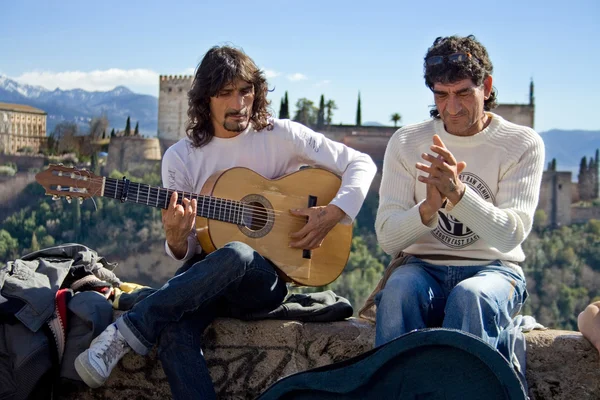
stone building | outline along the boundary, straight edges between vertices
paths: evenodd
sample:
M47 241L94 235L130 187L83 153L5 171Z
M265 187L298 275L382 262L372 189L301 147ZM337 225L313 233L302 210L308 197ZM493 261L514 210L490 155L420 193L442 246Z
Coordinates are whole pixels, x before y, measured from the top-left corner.
M535 107L534 90L534 84L531 80L530 85L529 104L500 104L492 111L505 119L514 123L534 128Z
M47 113L42 110L27 105L4 103L0 103L0 153L9 154L14 154L20 151L27 149L34 153L39 152L40 148L46 144L46 125Z
M572 221L571 208L573 194L572 173L567 171L557 171L549 169L543 172L542 180L539 199L538 208L544 211L547 216L548 225L555 226L569 225Z
M137 176L141 176L146 172L150 171L154 165L161 163L162 155L158 139L154 138L145 138L138 136L117 136L111 138L108 149L108 155L104 173L109 174L115 170L123 172L127 171Z
M187 75L181 75L175 76L160 75L159 81L158 120L158 129L157 136L161 144L163 153L173 143L186 136L185 130L188 118L187 114L188 106L188 102L187 93L191 86L194 77Z

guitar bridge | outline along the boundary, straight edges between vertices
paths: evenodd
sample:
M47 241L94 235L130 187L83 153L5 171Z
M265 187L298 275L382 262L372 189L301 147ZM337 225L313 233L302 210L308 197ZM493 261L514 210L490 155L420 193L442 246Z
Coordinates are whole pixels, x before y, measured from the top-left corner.
M308 202L308 208L313 207L317 205L317 197L315 196L309 195ZM311 259L312 255L312 251L308 249L303 249L303 253L302 257L305 259ZM307 220L308 222L308 217Z

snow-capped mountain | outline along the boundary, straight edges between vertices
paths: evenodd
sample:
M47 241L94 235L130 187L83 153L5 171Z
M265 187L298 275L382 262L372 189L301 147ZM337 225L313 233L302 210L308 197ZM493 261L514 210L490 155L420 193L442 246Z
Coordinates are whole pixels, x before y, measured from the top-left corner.
M140 133L149 136L155 136L157 131L158 100L155 96L137 94L123 86L119 86L109 91L96 91L92 92L80 89L66 90L56 89L51 91L40 86L34 86L17 82L5 76L0 76L0 102L25 104L42 109L48 113L47 126L47 131L51 132L56 124L66 120L78 123L82 131L86 132L90 120L105 113L108 118L110 127L120 131L125 128L127 116L131 117L132 127L139 121Z

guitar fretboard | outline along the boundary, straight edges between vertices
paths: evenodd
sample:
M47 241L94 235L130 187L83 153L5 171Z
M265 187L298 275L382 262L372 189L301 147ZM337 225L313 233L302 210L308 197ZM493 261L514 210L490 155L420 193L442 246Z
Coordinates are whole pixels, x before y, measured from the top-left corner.
M176 191L167 188L155 187L146 184L138 183L110 178L106 178L104 188L104 197L116 199L123 199L127 202L141 204L163 209L167 209L170 201L171 195ZM252 214L252 210L247 209L249 206L243 202L202 195L181 191L177 191L178 195L178 204L182 204L182 198L197 199L197 215L205 218L218 220L239 225L243 225L245 215ZM127 193L123 191L127 185Z

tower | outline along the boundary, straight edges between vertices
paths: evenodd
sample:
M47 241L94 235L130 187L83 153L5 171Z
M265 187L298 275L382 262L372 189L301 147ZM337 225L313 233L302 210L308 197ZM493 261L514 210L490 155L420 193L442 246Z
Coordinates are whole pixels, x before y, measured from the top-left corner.
M159 80L158 123L158 129L157 136L160 141L163 152L168 147L180 139L186 136L185 132L188 118L187 114L188 106L188 98L187 94L193 81L193 77L188 75L169 76L165 75L160 75Z

